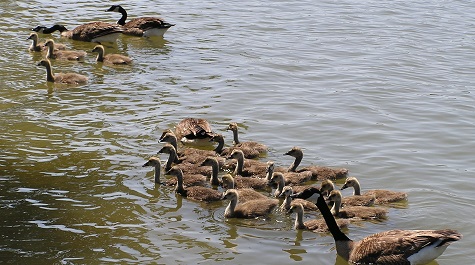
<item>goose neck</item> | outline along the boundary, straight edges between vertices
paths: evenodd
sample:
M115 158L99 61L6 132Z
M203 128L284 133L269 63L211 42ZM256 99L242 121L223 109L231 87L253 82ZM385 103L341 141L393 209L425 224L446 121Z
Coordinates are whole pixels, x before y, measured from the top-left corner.
M182 193L184 191L183 182L183 176L182 172L178 172L174 175L176 175L177 181L175 191L179 193Z
M359 181L355 181L353 186L354 190L353 195L361 195L361 189Z
M125 9L121 7L119 7L119 11L122 15L122 17L118 20L117 24L121 25L121 26L125 25L126 22L125 22L127 18L127 13Z
M303 220L303 211L299 210L297 210L296 214L295 225L295 229L301 229L305 228L305 226Z
M232 198L225 210L225 217L232 217L234 215L234 211L238 201L237 197L233 197L235 198Z
M155 165L154 170L154 179L155 183L160 183L161 166L160 164L156 164L158 165Z
M215 140L216 140L218 144L216 148L214 150L217 154L221 154L223 150L224 146L224 139L221 137L216 137Z
M96 58L96 61L101 62L105 61L104 60L104 49L99 48L98 51L97 49L98 54Z
M172 165L172 164L175 160L177 156L176 151L175 152L172 148L169 153L169 158L168 156L167 162L165 166L165 170L167 171L171 169Z
M213 159L213 162L211 166L212 168L212 173L210 181L211 185L219 185L218 172L219 174L219 166L216 160Z
M242 155L238 155L237 159L236 157L237 162L236 169L235 167L234 175L242 175L244 164L244 157Z
M236 129L234 129L232 130L233 134L233 144L236 145L240 143L238 137L238 130Z
M299 155L295 156L295 160L293 162L290 166L288 170L290 172L296 172L297 167L298 167L301 162L303 158L303 155L301 154L297 154Z
M51 65L50 63L47 63L45 67L46 67L46 69L47 81L52 82L56 81L54 80L54 76Z

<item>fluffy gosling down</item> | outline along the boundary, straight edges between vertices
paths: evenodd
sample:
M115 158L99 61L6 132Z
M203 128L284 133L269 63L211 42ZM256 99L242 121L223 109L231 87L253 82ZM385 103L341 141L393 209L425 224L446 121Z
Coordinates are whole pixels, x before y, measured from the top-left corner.
M126 56L118 54L105 54L105 50L103 45L96 45L91 52L96 53L98 53L96 60L98 62L102 62L106 64L119 65L129 65L132 63L132 59Z
M48 82L77 85L82 84L86 84L88 80L88 77L79 74L73 73L61 73L53 74L53 72L50 61L46 59L39 62L37 66L44 66L46 69L46 78Z

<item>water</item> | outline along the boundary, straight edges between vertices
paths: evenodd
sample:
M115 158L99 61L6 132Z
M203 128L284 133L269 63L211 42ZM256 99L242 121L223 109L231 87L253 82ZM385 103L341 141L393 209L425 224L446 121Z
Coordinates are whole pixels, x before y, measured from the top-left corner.
M105 47L109 51L128 55L134 59L133 67L97 66L90 52L85 63L53 62L55 72L72 71L88 75L89 85L60 90L46 83L44 69L36 65L42 55L28 53L30 27L62 23L70 27L96 20L115 22L120 14L103 12L109 4L60 1L8 1L0 3L2 40L1 52L0 129L0 206L4 214L1 219L0 259L5 263L65 264L128 263L190 264L211 263L237 264L260 263L346 264L336 254L330 235L292 230L293 218L277 213L264 220L224 220L224 203L195 203L174 194L172 188L154 185L153 172L140 166L162 146L156 142L162 131L188 116L208 118L215 130L224 134L229 145L232 134L224 130L230 121L239 122L241 140L258 140L270 146L268 158L283 166L289 165L292 159L281 155L293 146L303 146L305 155L302 163L347 167L363 184L363 189L382 188L406 191L410 197L406 206L390 209L387 222L353 224L347 232L351 238L358 239L376 232L392 229L422 229L455 228L465 237L452 245L433 264L471 264L475 256L472 248L475 236L472 230L475 163L473 73L475 69L473 24L475 11L470 1L426 1L422 3L402 1L244 1L175 1L147 6L148 1L128 1L129 16L160 16L177 25L167 32L163 40L151 40L121 36L116 45ZM92 50L94 44L61 39L53 34L54 39L74 49Z

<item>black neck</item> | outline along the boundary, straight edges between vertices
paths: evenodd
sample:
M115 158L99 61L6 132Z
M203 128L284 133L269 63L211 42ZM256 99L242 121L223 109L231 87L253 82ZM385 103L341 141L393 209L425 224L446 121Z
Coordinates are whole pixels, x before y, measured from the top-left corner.
M127 18L127 14L126 10L121 7L119 7L119 11L122 15L121 19L116 23L120 25L122 26L125 25L125 22Z
M335 241L351 241L339 228L335 219L327 205L321 193L319 197L318 197L316 205L320 211Z

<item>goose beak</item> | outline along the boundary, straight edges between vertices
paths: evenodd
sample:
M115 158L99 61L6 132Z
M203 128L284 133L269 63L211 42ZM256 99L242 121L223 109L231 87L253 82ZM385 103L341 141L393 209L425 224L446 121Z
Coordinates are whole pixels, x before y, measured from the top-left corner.
M340 190L344 190L344 189L348 188L348 187L345 183L340 189Z
M225 200L226 199L226 195L224 191L221 196L221 200Z
M142 167L146 167L149 166L149 162L146 162L146 163L142 165Z
M281 198L285 196L285 194L286 193L282 192L276 197Z

